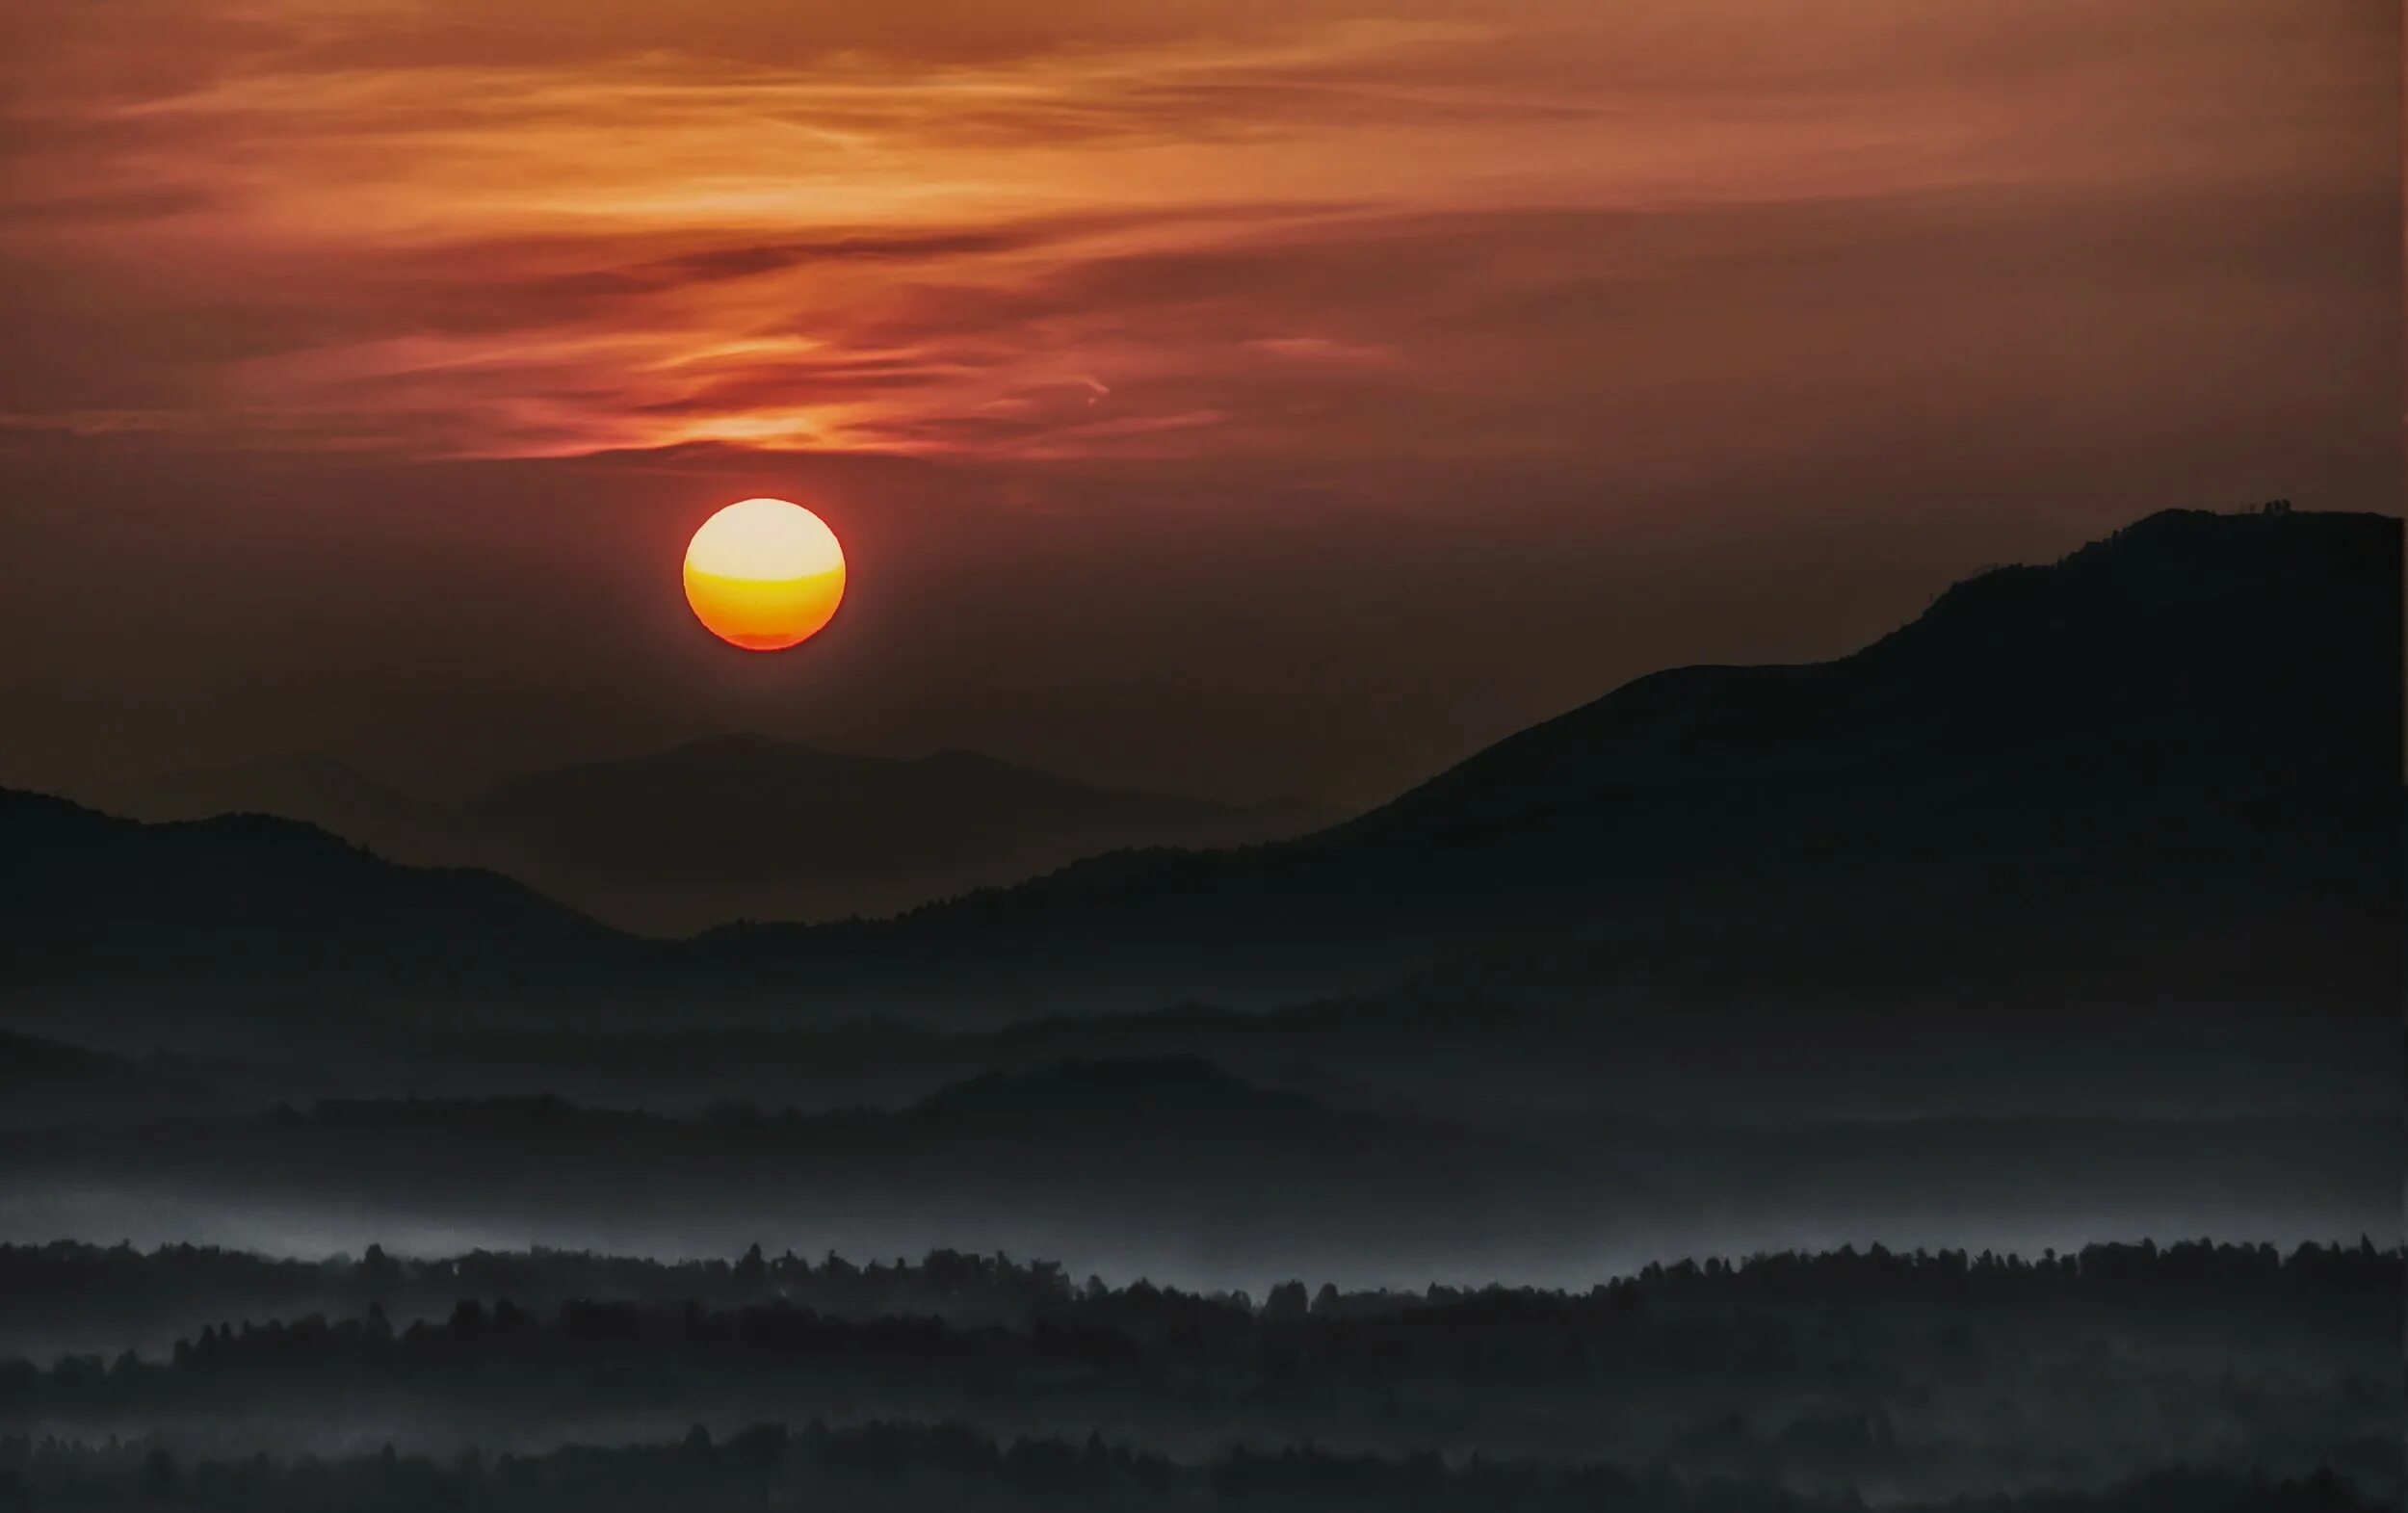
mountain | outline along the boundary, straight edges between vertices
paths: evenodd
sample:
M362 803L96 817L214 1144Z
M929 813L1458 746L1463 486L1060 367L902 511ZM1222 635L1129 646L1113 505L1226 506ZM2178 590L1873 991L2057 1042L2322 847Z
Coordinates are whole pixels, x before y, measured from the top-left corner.
M720 927L686 945L643 947L491 873L399 868L309 827L252 816L146 827L29 794L0 799L0 925L18 974L311 972L520 982L655 981L682 992L742 986L786 1004L884 1008L926 986L993 1012L1063 1012L1072 988L1127 989L1151 1007L1194 985L1380 986L1413 974L1640 1005L1712 1007L1828 1026L1857 1009L1964 1024L1984 1004L2013 1014L2151 1014L2207 1026L2219 1014L2396 1013L2401 868L2401 522L2372 515L2163 512L2047 566L2001 568L1953 587L1912 623L1853 655L1813 665L1685 667L1653 675L1491 747L1374 812L1297 839L1216 852L1129 849L880 922ZM494 835L567 852L556 865L653 868L662 887L702 886L704 861L809 851L868 867L885 836L922 836L919 860L969 854L946 835L1006 815L1192 816L1170 801L1107 795L973 756L884 764L742 739L499 789L478 810Z
M308 822L393 858L422 865L471 865L503 872L615 926L651 934L684 934L733 919L810 920L891 914L935 899L1034 877L1084 856L1139 846L1230 847L1296 835L1344 818L1339 812L1297 799L1236 806L1149 793L1100 788L965 750L904 760L829 752L754 735L730 735L637 757L573 764L509 776L460 804L420 801L327 756L304 756L170 772L109 793L104 808L155 822L254 812Z
M568 766L506 779L468 806L458 826L461 849L613 922L652 931L686 932L739 917L796 920L890 914L934 899L1035 876L1080 857L1136 845L1231 846L1294 835L1340 817L1310 804L1285 801L1243 808L1149 793L1100 788L973 752L948 750L909 761L837 753L746 734L702 741L648 756Z
M131 818L156 822L196 820L234 814L262 814L307 822L380 852L409 848L437 817L433 807L330 756L306 753L166 771L119 784L95 796L98 807Z
M37 1037L0 1031L0 1089L13 1100L61 1084L107 1084L139 1076L137 1064L132 1059L97 1050Z
M1753 1128L1705 1105L1681 1121L1571 1121L1544 1131L1340 1108L1259 1085L1191 1056L1050 1063L969 1080L900 1108L807 1113L721 1106L696 1117L584 1105L553 1096L328 1098L206 1113L35 1127L0 1122L0 1153L16 1234L57 1234L80 1226L151 1244L168 1236L234 1243L270 1216L284 1247L358 1252L379 1234L435 1234L519 1246L725 1254L743 1246L881 1256L926 1252L964 1230L1011 1254L1061 1255L1108 1273L1262 1281L1279 1276L1475 1277L1517 1256L1527 1272L1589 1282L1615 1257L1780 1249L1817 1233L1858 1233L1894 1245L2050 1243L2116 1222L2148 1234L2357 1235L2397 1212L2396 1124L2379 1117L2210 1120L1938 1118Z
M39 1231L64 1208L104 1213L110 1233L142 1233L162 1205L280 1213L304 1228L336 1214L417 1215L449 1233L512 1232L544 1239L605 1232L644 1246L681 1230L718 1244L732 1225L769 1242L868 1251L932 1248L947 1231L971 1230L1019 1254L1076 1241L1079 1254L1124 1243L1159 1258L1243 1249L1259 1265L1296 1249L1368 1254L1410 1240L1424 1263L1451 1251L1561 1234L1560 1213L1578 1213L1582 1239L1605 1218L1584 1202L1605 1168L1571 1152L1447 1123L1348 1111L1255 1085L1201 1060L1170 1057L1070 1062L976 1078L899 1108L808 1113L720 1106L698 1117L596 1107L551 1096L327 1098L245 1112L13 1129L0 1122L0 1169L36 1174L11 1194L17 1223ZM1636 1187L1621 1180L1616 1201L1635 1201Z
M150 824L106 815L54 796L0 789L0 975L16 983L51 984L110 978L196 982L250 977L328 977L354 981L396 976L423 982L508 980L524 969L556 975L565 963L594 974L634 956L639 944L495 873L399 866L308 824L254 814Z
M36 1036L0 1031L0 1128L14 1129L155 1118L170 1112L203 1112L236 1106L235 1100L221 1096L214 1075L216 1069L188 1057L161 1055L132 1056Z
M1018 1141L1041 1130L1125 1141L1140 1132L1195 1131L1225 1141L1237 1134L1258 1139L1272 1135L1321 1136L1348 1124L1392 1140L1400 1136L1366 1115L1343 1115L1301 1094L1259 1087L1198 1056L1174 1055L1147 1057L1072 1058L1008 1071L990 1071L940 1089L911 1106L910 1115L923 1124L965 1131L1008 1130Z
M2401 522L2386 515L2164 511L2048 565L1998 568L1951 587L1911 624L1854 654L1819 665L1685 667L1655 674L1504 742L1360 819L1299 839L1226 854L1122 853L869 928L723 927L704 944L751 961L1001 952L1065 963L1119 955L1130 971L1325 953L1424 963L1486 955L1520 974L1690 990L1711 979L1798 988L1896 978L2159 991L2287 980L2309 1003L2327 990L2363 1002L2395 993L2400 870Z

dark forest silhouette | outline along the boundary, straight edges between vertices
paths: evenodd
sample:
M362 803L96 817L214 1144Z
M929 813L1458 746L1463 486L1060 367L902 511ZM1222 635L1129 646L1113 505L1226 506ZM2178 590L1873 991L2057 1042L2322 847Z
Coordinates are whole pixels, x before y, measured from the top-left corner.
M815 1421L796 1429L763 1422L719 1440L698 1425L675 1444L615 1448L567 1448L527 1457L468 1451L441 1458L382 1452L329 1459L182 1462L167 1451L129 1444L95 1447L0 1439L0 1505L71 1509L173 1506L271 1513L275 1510L490 1509L493 1513L751 1509L837 1499L852 1508L1106 1509L1237 1505L1248 1508L1513 1509L1521 1513L1857 1513L1866 1503L1853 1493L1819 1496L1721 1479L1689 1484L1659 1469L1474 1458L1453 1463L1434 1452L1399 1456L1338 1453L1307 1445L1267 1453L1236 1448L1190 1463L1103 1440L1021 1436L1004 1442L963 1423L874 1422L839 1429ZM2095 1493L2039 1492L1886 1504L1906 1513L2368 1513L2385 1505L2329 1472L2286 1480L2179 1468L2156 1472Z
M1142 1323L1147 1308L1199 1306L1271 1322L1387 1317L1412 1309L1475 1305L1567 1317L1600 1301L1620 1317L1643 1311L1648 1299L1743 1302L1927 1299L1966 1305L2029 1299L2147 1299L2232 1291L2304 1298L2378 1296L2402 1282L2401 1253L2362 1237L2355 1244L2302 1242L2293 1247L2194 1240L2099 1243L2035 1258L1949 1249L1896 1252L1882 1245L1651 1264L1633 1275L1599 1282L1587 1291L1504 1287L1345 1291L1322 1283L1308 1301L1303 1280L1282 1283L1258 1304L1242 1291L1192 1293L1141 1281L1118 1287L1075 1280L1058 1262L940 1249L914 1260L768 1254L756 1243L740 1258L674 1261L552 1250L481 1251L435 1259L395 1257L373 1245L362 1255L309 1262L183 1243L147 1250L77 1241L0 1245L0 1293L27 1312L82 1316L119 1328L132 1311L171 1305L240 1317L368 1310L439 1316L461 1298L534 1300L540 1308L592 1298L720 1309L772 1302L843 1320L926 1316L960 1324L1026 1326L1067 1315Z
M406 1448L452 1466L467 1448L554 1444L576 1423L609 1422L638 1442L692 1422L691 1450L772 1412L784 1422L891 1419L984 1424L966 1462L944 1448L969 1430L903 1429L851 1444L825 1466L1000 1479L1008 1492L1031 1464L1101 1433L1139 1449L1063 1487L1101 1497L1239 1490L1285 1456L1298 1495L1374 1496L1436 1446L1480 1445L1481 1459L1435 1474L1474 1498L1604 1494L1684 1507L1674 1489L1721 1480L1753 1488L1740 1501L1882 1487L1912 1497L2018 1486L2044 1456L2050 1485L2106 1496L2128 1479L2188 1465L2238 1499L2256 1477L2309 1478L2325 1470L2378 1494L2395 1490L2402 1252L2357 1245L2239 1246L2201 1241L2106 1245L2038 1258L1871 1249L1658 1265L1580 1292L1505 1287L1358 1292L1285 1281L1261 1298L1069 1279L1058 1265L947 1251L890 1265L768 1255L675 1265L578 1254L474 1255L433 1264L382 1255L306 1265L180 1247L146 1253L65 1244L0 1249L0 1285L11 1298L63 1313L172 1290L192 1302L283 1299L309 1314L205 1327L160 1355L70 1355L0 1365L0 1422L141 1440L169 1460L352 1440L408 1424ZM126 1465L45 1448L17 1473L55 1485L125 1476ZM251 1467L218 1483L296 1496L318 1473ZM367 1498L394 1464L370 1460L342 1473ZM736 1443L784 1444L784 1431L761 1428ZM1603 1454L1636 1472L1573 1469ZM1529 1462L1492 1488L1493 1460Z

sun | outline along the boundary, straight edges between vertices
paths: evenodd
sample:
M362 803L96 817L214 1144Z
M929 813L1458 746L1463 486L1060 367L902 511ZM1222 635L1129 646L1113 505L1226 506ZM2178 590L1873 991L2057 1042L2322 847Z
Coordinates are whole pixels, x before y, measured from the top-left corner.
M686 597L698 620L717 637L742 649L766 652L792 647L818 633L833 616L845 592L848 566L835 534L813 512L789 501L752 497L719 509L695 532L685 555L683 575Z

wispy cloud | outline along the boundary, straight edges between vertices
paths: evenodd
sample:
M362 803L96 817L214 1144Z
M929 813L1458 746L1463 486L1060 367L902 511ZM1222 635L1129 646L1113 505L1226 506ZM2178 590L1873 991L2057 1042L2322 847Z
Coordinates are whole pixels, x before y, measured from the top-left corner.
M1767 28L1664 3L1601 9L1583 0L1412 8L1409 20L1345 6L872 7L851 19L713 0L688 8L523 5L497 22L459 3L28 0L6 83L0 255L15 277L21 373L0 394L16 426L150 428L245 443L458 456L555 455L718 442L759 448L1044 457L1348 444L1411 447L1517 405L1518 445L1575 440L1586 426L1546 430L1603 365L1749 368L1710 318L1691 323L1691 354L1666 358L1649 293L1751 249L1714 231L1776 224L1865 248L1900 232L1892 205L1976 191L2035 207L2344 195L2330 158L2363 148L2319 95L2241 133L2217 93L2266 73L2380 88L2332 52L2335 31L2261 7L2121 66L2087 49L2151 26L2139 6L1901 8ZM1777 215L1797 204L1865 207L1847 226ZM2079 249L2115 277L2126 251Z

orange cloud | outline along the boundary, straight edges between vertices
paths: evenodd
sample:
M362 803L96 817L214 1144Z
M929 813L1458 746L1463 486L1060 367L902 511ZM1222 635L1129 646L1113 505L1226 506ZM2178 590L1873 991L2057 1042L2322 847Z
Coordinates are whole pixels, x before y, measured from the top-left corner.
M29 0L6 74L9 131L0 240L28 338L0 406L15 429L156 430L238 445L390 451L416 456L546 456L686 445L1048 458L1344 444L1435 446L1472 423L1525 447L1586 444L1596 425L1565 404L1602 367L1644 363L1672 384L1722 382L1819 342L1792 311L1742 336L1703 314L1673 335L1654 296L1712 268L1767 277L1746 238L1770 225L1796 235L1783 255L1812 261L1837 237L1905 280L1976 196L2091 225L2103 240L2068 250L2108 288L2165 241L2150 208L2206 201L2314 215L2364 194L2366 99L2396 83L2347 52L2352 27L2268 0L2178 22L2148 3L1816 6L1568 0L1415 6L1406 19L1356 5L953 5L812 9L755 4L515 6L505 23L459 0L302 5L273 0ZM2281 111L2236 123L2234 98L2293 87ZM2221 246L2209 256L2249 279L2291 277Z

